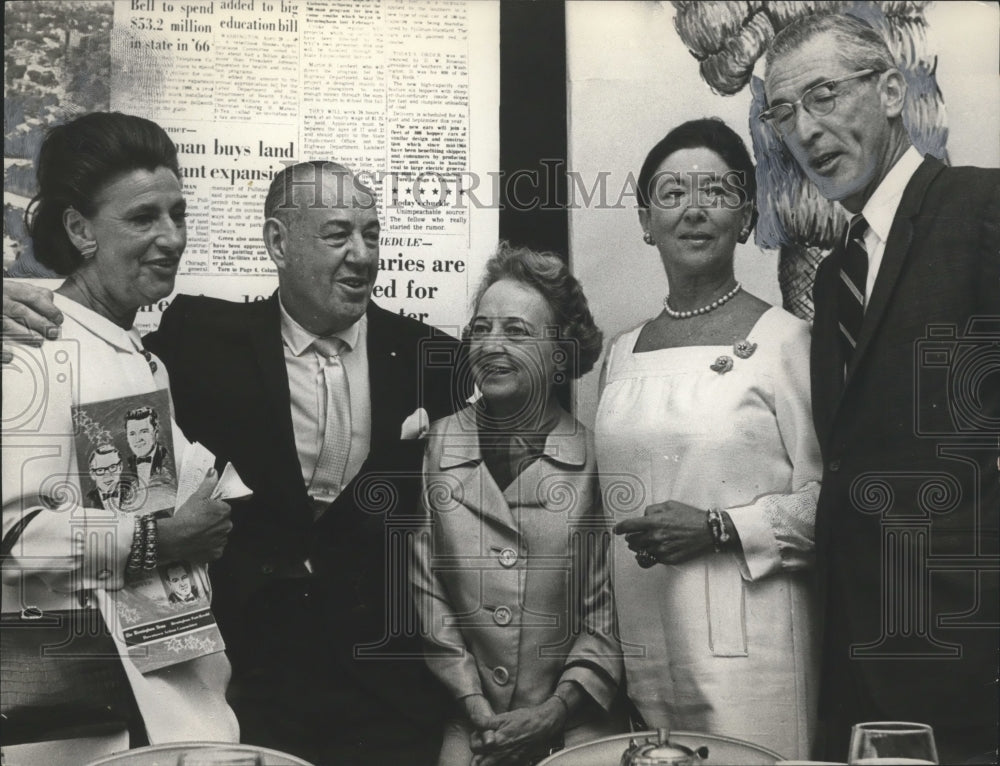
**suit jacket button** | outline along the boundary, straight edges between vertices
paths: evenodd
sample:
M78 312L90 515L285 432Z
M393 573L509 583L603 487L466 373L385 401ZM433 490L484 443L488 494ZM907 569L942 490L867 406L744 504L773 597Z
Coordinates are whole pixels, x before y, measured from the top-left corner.
M835 473L839 471L841 467L841 461L837 460L831 460L828 464L828 470L833 473Z
M493 613L493 618L496 624L500 626L507 626L512 620L512 612L510 608L505 606L498 606Z
M503 549L499 554L498 559L501 565L506 568L511 568L517 563L518 555L514 549L508 547Z
M274 573L274 566L270 564L265 564L261 566L260 570L262 574L269 575Z
M497 666L492 672L492 676L493 680L497 685L502 686L506 685L510 679L510 673L504 666Z

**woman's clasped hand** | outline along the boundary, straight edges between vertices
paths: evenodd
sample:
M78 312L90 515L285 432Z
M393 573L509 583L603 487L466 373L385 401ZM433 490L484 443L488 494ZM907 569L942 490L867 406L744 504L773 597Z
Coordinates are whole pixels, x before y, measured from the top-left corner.
M568 712L567 704L558 697L552 696L538 704L512 710L498 714L486 713L489 703L480 695L474 695L482 702L476 703L466 703L466 713L474 728L470 741L471 750L475 754L471 762L472 766L512 766L532 762L548 754L554 741L559 739L565 726Z

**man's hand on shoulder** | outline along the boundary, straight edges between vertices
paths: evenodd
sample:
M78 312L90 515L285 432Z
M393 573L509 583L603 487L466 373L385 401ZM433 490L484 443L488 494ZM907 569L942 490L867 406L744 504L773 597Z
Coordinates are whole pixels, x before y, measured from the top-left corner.
M3 278L3 313L2 338L4 346L2 354L3 364L12 360L12 354L6 347L8 343L39 345L46 339L54 339L59 337L59 328L63 320L62 314L53 302L53 294L51 290L33 285L20 279Z

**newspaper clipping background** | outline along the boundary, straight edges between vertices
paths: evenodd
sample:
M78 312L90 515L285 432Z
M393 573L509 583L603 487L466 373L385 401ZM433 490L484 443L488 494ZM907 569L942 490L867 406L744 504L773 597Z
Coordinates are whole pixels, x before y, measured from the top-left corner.
M31 257L21 217L34 189L33 160L46 128L85 111L111 109L140 115L161 123L178 145L189 214L188 243L175 291L241 300L260 300L276 289L275 270L262 245L263 201L271 178L287 164L310 159L333 159L360 174L379 195L382 230L380 276L374 299L382 306L457 333L467 317L470 290L497 239L497 209L488 193L475 188L498 167L499 3L462 0L379 0L363 3L346 0L210 0L202 3L160 0L46 0L7 7L4 20L20 29L5 45L5 265L17 276L43 276ZM142 332L154 328L169 298L140 312L137 323Z

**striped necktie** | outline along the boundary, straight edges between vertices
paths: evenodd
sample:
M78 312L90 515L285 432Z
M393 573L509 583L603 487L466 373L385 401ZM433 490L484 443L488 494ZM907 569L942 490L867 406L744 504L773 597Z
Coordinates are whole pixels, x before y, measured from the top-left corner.
M351 424L349 384L341 356L350 350L345 342L335 336L313 340L313 346L325 360L322 372L325 381L326 395L326 415L322 445L310 484L310 496L331 502L341 491L351 447Z
M865 304L865 290L868 268L868 256L864 242L864 237L869 225L862 215L857 215L850 224L844 256L841 263L838 297L838 317L841 340L843 346L845 363L849 363L859 338L864 316Z

